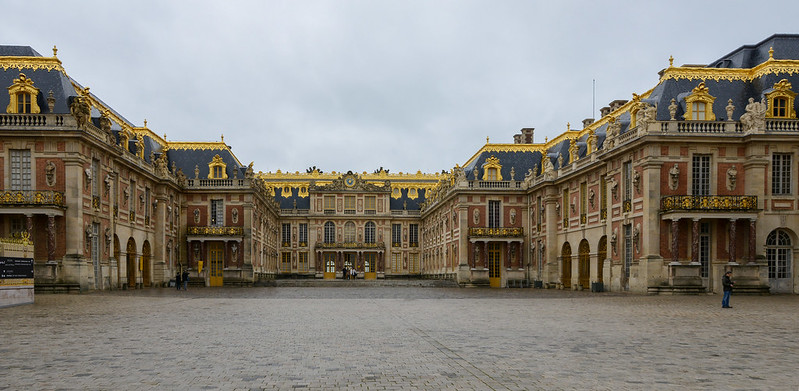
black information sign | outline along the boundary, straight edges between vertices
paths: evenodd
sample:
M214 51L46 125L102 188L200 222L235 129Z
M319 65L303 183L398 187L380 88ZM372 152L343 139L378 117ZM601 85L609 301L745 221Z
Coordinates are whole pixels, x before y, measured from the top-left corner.
M32 258L0 257L0 279L30 279L34 278L34 263Z

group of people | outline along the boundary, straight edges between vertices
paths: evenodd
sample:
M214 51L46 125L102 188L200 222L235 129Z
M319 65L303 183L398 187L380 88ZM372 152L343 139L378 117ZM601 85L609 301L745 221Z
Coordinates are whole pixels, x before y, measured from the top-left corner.
M189 273L186 269L181 273L179 270L176 274L175 280L176 284L175 285L177 290L181 290L181 287L183 290L187 290L187 288L189 277Z
M357 273L356 269L345 266L342 270L342 278L345 279L353 279L353 280L357 278Z

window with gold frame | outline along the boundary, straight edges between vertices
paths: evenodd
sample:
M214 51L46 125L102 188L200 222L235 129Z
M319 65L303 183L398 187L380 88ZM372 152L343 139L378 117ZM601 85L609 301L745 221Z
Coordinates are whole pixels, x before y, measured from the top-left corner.
M356 197L353 195L348 195L344 197L344 213L347 214L355 214L356 206Z
M376 196L365 196L365 204L364 213L367 214L376 214Z
M227 179L226 168L226 164L218 154L213 157L211 162L208 163L209 169L209 179Z
M766 115L769 118L777 118L796 119L796 113L794 107L795 97L797 93L792 91L792 84L786 79L782 79L782 80L774 84L772 91L766 94L769 109Z
M299 253L298 254L298 272L308 272L309 270L308 253L306 252L301 252Z
M24 74L20 73L18 78L13 80L13 84L8 88L9 98L9 103L6 109L6 113L13 114L37 114L41 112L36 99L40 90L33 86L33 81Z
M291 271L291 253L289 252L284 252L280 254L282 255L281 259L281 267L280 269L282 273L290 273Z
M335 196L331 195L326 195L323 197L324 203L324 213L327 214L331 214L335 213Z
M684 115L684 119L689 120L700 120L713 121L716 119L712 107L716 98L709 94L709 88L705 86L704 82L700 82L692 91L690 95L685 97L686 105L686 112Z

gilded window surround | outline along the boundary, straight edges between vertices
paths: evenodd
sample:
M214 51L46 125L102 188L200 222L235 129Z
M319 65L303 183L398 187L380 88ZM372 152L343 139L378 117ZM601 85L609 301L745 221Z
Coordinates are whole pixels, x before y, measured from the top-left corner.
M797 93L792 91L792 84L787 79L783 79L773 85L773 91L767 94L766 95L769 109L766 115L767 118L781 118L796 119L796 113L794 107L794 103ZM773 114L774 100L778 98L783 98L787 100L786 116L774 116Z
M42 111L38 105L37 98L39 93L39 89L33 86L34 82L23 73L20 73L18 78L14 79L12 85L8 89L10 101L6 109L6 113L13 114L18 112L18 104L17 97L19 93L29 94L30 100L30 114L38 114Z
M683 118L688 121L693 120L693 103L705 103L705 118L702 120L709 121L715 121L716 119L712 106L716 98L709 94L709 89L705 86L704 82L700 82L692 91L692 93L684 98L686 102L686 111Z
M228 177L226 171L226 164L217 153L212 159L212 161L208 163L209 170L208 179L227 179ZM219 167L221 168L221 176L214 176L214 168Z
M492 156L487 159L486 160L482 167L482 174L483 172L482 180L488 180L503 181L501 171L502 166L500 163L499 159L492 155ZM488 174L491 169L496 169L496 179L489 179Z

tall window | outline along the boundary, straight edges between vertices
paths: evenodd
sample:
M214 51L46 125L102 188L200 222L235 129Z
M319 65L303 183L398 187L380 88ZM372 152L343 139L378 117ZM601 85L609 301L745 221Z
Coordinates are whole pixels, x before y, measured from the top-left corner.
M365 199L365 209L364 213L367 214L376 214L376 196L366 196Z
M580 185L580 224L586 224L587 204L587 196L586 194L587 184L583 182Z
M365 230L364 235L365 243L375 243L376 241L375 235L376 231L376 227L374 222L367 222L365 226Z
M334 214L335 212L335 196L331 195L325 195L324 198L324 213L327 214Z
M401 234L401 224L392 224L392 246L397 247L401 246L402 237Z
M347 243L351 243L356 242L356 228L354 223L350 221L349 221L345 223L344 230L344 242Z
M284 223L283 222L281 231L282 245L284 247L289 247L291 244L291 232L290 234L291 227L290 223Z
M211 201L211 226L224 226L224 216L223 199L216 199Z
M291 271L291 253L289 252L285 252L281 253L281 269L280 267L281 272L286 273L292 272Z
M419 254L417 253L412 253L410 254L409 255L409 272L412 273L419 273Z
M692 182L692 194L695 196L705 196L710 195L710 155L694 155L692 161L692 173L693 177Z
M306 223L300 223L299 226L299 246L303 247L307 246L308 240L308 224Z
M409 227L409 245L412 247L418 247L419 236L418 235L418 224L410 224Z
M624 196L623 201L630 201L632 198L632 162L623 162L623 176Z
M497 228L501 227L500 216L500 201L496 200L488 200L488 228Z
M298 255L298 272L309 272L308 253L304 252L300 252Z
M352 195L349 195L344 197L344 213L347 214L355 214L356 206L356 197Z
M98 159L92 159L91 165L92 193L92 197L99 197L99 187L100 189L99 179L100 163Z
M787 233L781 230L776 230L771 232L767 238L766 245L766 255L768 266L769 279L790 278L791 253L792 249L791 240Z
M498 176L497 175L497 169L495 168L488 168L486 172L486 174L485 179L489 181L497 181Z
M623 226L624 234L624 275L627 280L630 276L630 270L633 258L633 252L632 229L632 225L628 224Z
M536 198L536 205L537 209L536 213L537 217L537 230L541 230L541 225L543 221L544 210L542 202L542 198L538 195Z
M149 186L148 188L145 188L145 200L144 211L146 224L149 224L149 220L151 213L150 214L151 206L151 194Z
M31 150L10 150L11 164L10 168L11 184L11 190L31 190Z
M402 270L401 253L392 253L391 256L391 270L393 273L397 273L401 271Z
M335 225L333 222L329 221L324 224L324 243L335 243Z
M130 180L129 191L127 195L127 200L129 207L131 211L135 212L136 209L134 200L136 196L137 190L136 182L134 180Z
M600 208L600 218L604 221L607 217L607 180L606 176L602 176L600 180L600 194L599 198Z
M772 157L772 195L788 195L792 193L791 184L791 177L792 155L787 153L775 153Z
M223 178L224 174L224 167L219 166L215 166L211 169L213 169L212 178Z

